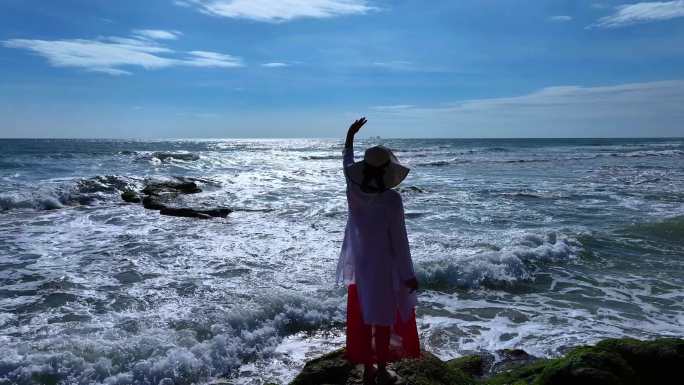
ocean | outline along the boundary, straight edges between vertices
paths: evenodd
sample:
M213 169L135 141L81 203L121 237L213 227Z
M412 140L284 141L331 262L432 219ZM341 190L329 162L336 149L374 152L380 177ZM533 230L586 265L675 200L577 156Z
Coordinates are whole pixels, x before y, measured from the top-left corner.
M336 285L334 273L347 214L340 155L343 139L243 140L45 140L0 140L0 384L205 384L222 377L234 384L288 383L308 359L344 345L345 289ZM357 159L368 145L382 144L391 147L412 172L400 187L414 262L421 287L417 312L420 338L425 348L446 359L478 351L519 347L536 356L558 356L570 347L612 337L681 336L684 329L684 139L375 139L357 141ZM138 204L124 203L119 195L126 189L140 189L147 183L177 177L196 178L203 192L182 197L187 205L233 208L230 216L206 220L163 216Z

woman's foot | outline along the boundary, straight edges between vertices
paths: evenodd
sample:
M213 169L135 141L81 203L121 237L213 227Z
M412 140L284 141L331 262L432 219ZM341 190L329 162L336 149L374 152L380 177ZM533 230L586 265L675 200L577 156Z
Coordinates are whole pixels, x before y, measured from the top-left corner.
M394 374L386 369L385 367L382 367L377 370L376 376L377 384L380 385L389 385L396 384L398 381L398 377Z
M366 385L375 385L376 376L377 374L377 370L371 365L365 365L364 367L363 380L363 384Z

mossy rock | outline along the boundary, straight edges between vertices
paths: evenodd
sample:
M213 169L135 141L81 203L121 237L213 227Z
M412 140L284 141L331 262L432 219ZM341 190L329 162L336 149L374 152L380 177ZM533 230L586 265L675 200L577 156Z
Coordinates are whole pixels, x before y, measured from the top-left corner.
M588 385L636 385L636 374L626 361L616 352L608 351L595 347L582 347L573 350L563 358L549 362L534 383L540 385L573 385L577 384Z
M340 349L333 352L312 360L308 362L300 373L291 383L291 385L313 385L330 384L341 385L346 384L349 377L355 365L346 360L345 355L345 349Z
M498 375L486 381L487 385L607 385L644 385L673 383L672 379L680 377L682 364L684 366L684 339L662 339L651 341L640 341L632 339L610 339L602 341L593 347L579 347L572 350L564 357L552 360L541 361L526 365Z
M462 371L456 368L451 367L429 352L423 350L421 359L408 359L400 361L392 365L393 369L403 380L406 384L415 385L466 385L475 384L476 382L473 378Z
M453 370L458 370L472 377L481 377L485 375L494 362L494 356L489 353L481 353L477 354L469 355L450 360L446 363L448 367Z
M477 383L474 379L459 370L449 368L446 363L442 361L431 353L423 351L420 359L407 359L391 364L389 369L394 371L400 378L400 383L410 385L471 385ZM308 362L300 374L289 385L321 385L325 384L336 385L362 384L362 365L355 365L346 360L343 348Z

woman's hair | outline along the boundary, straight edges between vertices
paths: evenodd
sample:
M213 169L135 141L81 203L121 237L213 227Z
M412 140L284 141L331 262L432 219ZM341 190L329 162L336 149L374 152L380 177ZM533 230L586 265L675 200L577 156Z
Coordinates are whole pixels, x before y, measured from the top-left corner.
M362 191L369 193L380 193L387 190L384 181L384 176L388 162L380 166L376 167L364 162L363 175L361 186ZM370 183L371 181L375 181L375 186L371 186Z

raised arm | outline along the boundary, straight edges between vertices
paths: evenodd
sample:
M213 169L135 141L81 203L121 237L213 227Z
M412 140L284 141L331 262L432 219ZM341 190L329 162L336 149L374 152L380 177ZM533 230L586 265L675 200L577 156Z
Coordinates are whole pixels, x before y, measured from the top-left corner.
M345 142L345 146L343 152L343 167L347 167L354 163L353 143L355 135L367 121L365 117L362 117L351 124L348 130Z

